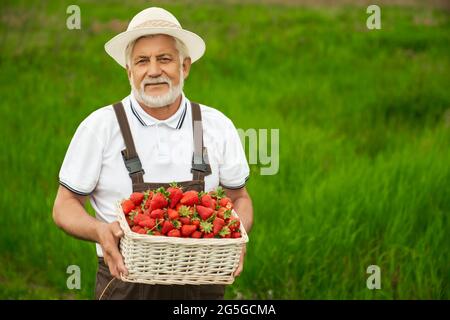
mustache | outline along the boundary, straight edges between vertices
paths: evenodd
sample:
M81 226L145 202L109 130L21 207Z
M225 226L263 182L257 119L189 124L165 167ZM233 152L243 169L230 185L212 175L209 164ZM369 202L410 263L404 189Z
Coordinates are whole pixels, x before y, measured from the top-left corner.
M144 86L148 84L165 83L169 84L171 87L172 83L171 80L169 78L162 76L161 76L157 78L148 78L144 79L141 83L141 86Z

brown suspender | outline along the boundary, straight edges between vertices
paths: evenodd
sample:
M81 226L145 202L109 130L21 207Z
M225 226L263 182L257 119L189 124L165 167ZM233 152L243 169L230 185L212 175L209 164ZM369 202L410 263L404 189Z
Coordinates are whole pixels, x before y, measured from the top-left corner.
M113 106L125 144L126 149L122 151L122 155L133 184L144 183L143 178L144 171L135 147L131 132L122 102L117 102ZM193 173L193 180L199 180L203 181L205 176L209 175L211 171L208 160L207 152L203 145L203 133L201 113L199 104L191 102L192 110L192 120L194 144L194 149L191 172Z
M199 104L191 102L192 108L192 123L194 143L194 150L193 155L191 172L193 173L193 180L203 180L207 172L211 173L210 168L208 161L208 157L206 153L206 149L203 145L203 132L201 112Z

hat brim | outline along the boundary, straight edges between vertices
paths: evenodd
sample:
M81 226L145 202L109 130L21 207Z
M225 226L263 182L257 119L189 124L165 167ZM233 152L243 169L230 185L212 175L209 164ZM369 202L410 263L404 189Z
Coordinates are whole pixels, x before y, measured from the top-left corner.
M120 33L107 42L104 47L106 52L118 63L123 67L126 68L126 64L125 49L130 42L142 36L154 34L166 34L177 38L185 44L188 50L192 63L198 60L205 53L205 43L201 37L194 33L187 30L171 28L138 28L140 29L131 30Z

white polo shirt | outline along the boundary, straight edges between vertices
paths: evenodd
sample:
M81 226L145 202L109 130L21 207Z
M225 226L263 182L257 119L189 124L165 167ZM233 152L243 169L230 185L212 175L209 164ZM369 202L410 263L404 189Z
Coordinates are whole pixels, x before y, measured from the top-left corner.
M132 192L132 182L120 152L126 148L113 107L110 105L96 110L81 122L72 139L59 172L59 183L77 194L90 196L90 202L96 213L96 218L109 223L116 220L116 202L128 198ZM144 111L132 94L122 100L136 149L144 170L144 182L153 182L169 183L175 181L193 180L191 169L193 150L193 135L191 105L183 93L180 106L174 115L164 121L152 117ZM202 117L204 146L207 148L212 174L205 177L205 191L210 191L220 185L232 189L243 188L249 177L249 166L237 131L231 120L218 110L204 105L200 105ZM97 255L102 256L101 248L97 243Z

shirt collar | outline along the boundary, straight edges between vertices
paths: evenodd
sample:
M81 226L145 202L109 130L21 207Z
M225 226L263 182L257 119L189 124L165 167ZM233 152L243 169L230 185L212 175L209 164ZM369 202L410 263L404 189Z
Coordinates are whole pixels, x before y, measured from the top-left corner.
M134 115L143 126L151 126L157 124L164 124L174 129L179 129L182 127L186 114L187 109L188 101L183 92L182 97L180 105L177 111L172 116L165 120L159 120L151 116L147 113L145 111L140 105L135 98L133 93L131 93L129 98L131 110Z

